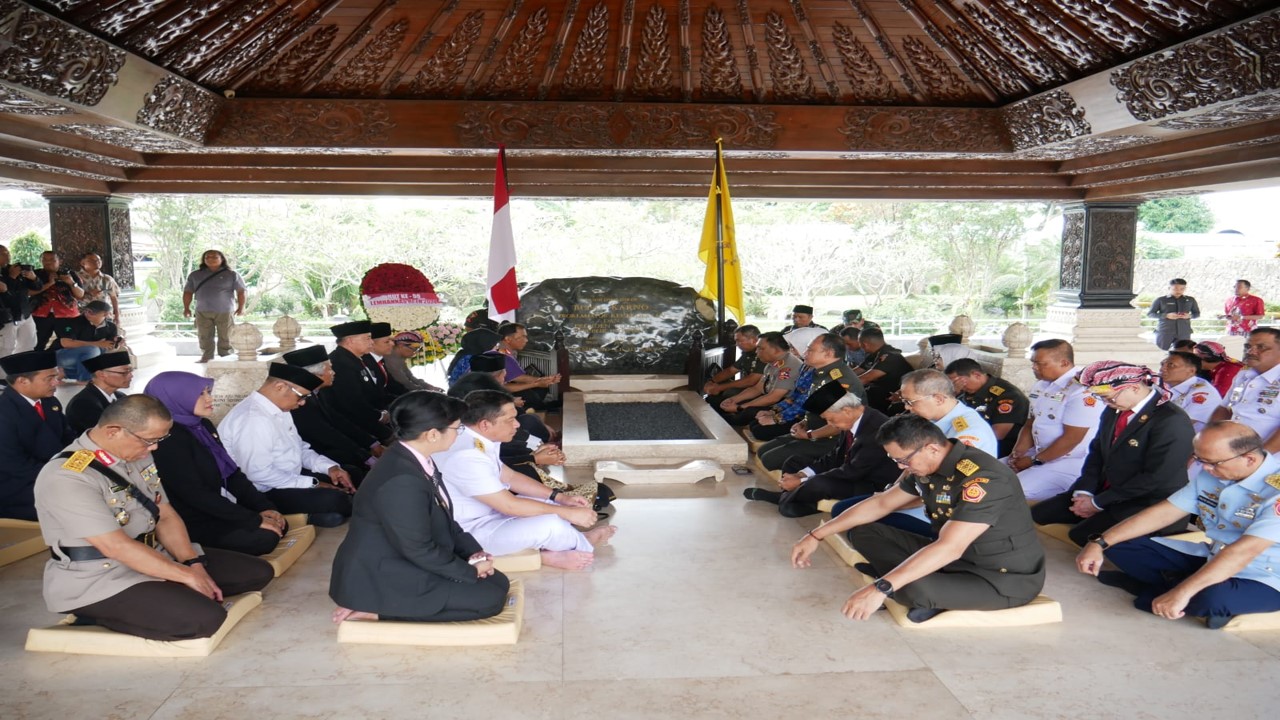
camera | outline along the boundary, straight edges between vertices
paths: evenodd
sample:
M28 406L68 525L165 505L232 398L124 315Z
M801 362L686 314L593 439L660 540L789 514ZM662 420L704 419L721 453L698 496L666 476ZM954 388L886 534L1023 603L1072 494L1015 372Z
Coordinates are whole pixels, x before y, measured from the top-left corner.
M33 272L33 266L29 264L20 264L20 268L22 272Z

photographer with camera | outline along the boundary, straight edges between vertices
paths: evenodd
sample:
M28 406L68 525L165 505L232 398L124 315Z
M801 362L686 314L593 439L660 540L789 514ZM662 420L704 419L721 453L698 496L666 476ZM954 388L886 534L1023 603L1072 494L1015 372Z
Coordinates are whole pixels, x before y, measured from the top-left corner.
M40 287L31 266L12 263L10 253L7 247L0 245L0 358L30 350L34 347L36 335L34 323L31 318L31 301L29 292ZM6 375L0 370L0 379Z
M59 322L76 318L80 315L79 302L85 294L78 277L69 270L62 268L59 256L54 251L45 251L41 256L42 269L34 272L40 288L29 290L34 306L32 314L36 327L35 349L43 351Z
M123 347L123 340L115 323L107 319L112 307L106 301L96 300L85 305L83 315L67 320L56 321L55 330L57 338L51 349L56 350L58 366L63 369L67 382L82 384L92 379L92 374L82 363L103 353L119 350Z

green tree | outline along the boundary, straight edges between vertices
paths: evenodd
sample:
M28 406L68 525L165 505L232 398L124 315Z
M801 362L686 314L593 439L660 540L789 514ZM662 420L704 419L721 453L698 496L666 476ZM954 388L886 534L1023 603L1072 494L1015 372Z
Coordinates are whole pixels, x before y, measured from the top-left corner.
M1206 233L1211 231L1214 224L1213 212L1200 196L1156 199L1145 202L1138 207L1138 220L1146 231L1161 233Z
M1184 250L1161 240L1148 233L1138 233L1136 244L1136 251L1138 259L1177 259L1184 257Z
M34 231L30 231L11 240L8 244L10 250L12 263L32 265L36 267L40 267L40 257L42 253L51 249L50 241Z

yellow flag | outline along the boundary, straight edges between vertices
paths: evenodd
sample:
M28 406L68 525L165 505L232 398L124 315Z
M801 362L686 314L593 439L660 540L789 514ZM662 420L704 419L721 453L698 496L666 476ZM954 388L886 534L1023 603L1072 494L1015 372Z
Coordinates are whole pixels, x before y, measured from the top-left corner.
M710 190L707 210L698 255L699 259L706 265L706 271L700 295L716 302L718 287L717 247L717 205L723 230L719 235L723 242L724 280L724 304L726 316L735 316L739 324L745 322L741 271L735 246L734 225L730 199L730 194L721 151L721 140L717 139L716 165Z

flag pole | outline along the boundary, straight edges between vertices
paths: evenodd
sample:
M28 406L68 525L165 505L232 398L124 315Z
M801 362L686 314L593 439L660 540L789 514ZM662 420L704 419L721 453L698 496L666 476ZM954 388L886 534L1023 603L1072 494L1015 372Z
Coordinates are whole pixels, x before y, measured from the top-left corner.
M724 234L723 209L723 189L725 185L725 179L722 173L722 139L717 137L716 144L716 241L717 283L717 324L716 331L717 345L723 347L725 343L724 333L725 319Z

